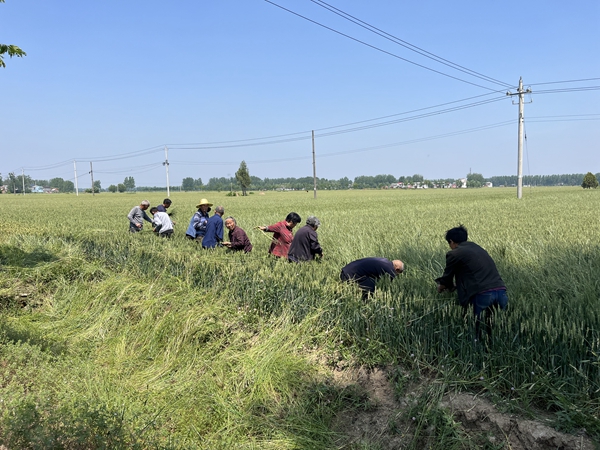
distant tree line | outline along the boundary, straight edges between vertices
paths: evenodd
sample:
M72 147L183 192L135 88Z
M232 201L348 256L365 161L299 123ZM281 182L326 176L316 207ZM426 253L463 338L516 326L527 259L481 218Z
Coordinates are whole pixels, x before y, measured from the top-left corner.
M0 174L0 185L7 185L7 192L16 193L23 193L23 185L25 185L25 192L28 193L32 192L32 186L40 186L44 188L52 188L57 189L61 192L73 192L75 188L74 184L72 181L61 178L53 178L49 180L38 179L34 179L27 175L18 175L11 172L4 179Z
M201 178L187 177L183 179L181 186L171 186L171 190L196 191L205 190L209 191L262 190L313 190L313 177L292 178L294 177L268 178L262 179L248 174L246 166L242 172L238 171L234 177L227 177L211 178L205 185ZM383 174L372 176L359 176L352 180L347 177L336 179L317 178L317 190L373 189L379 189L387 187L395 183L402 183L406 185L413 185L417 183L428 187L441 186L461 185L460 180L452 178L429 180L418 174L397 177L389 174ZM565 174L561 175L523 175L523 184L534 186L582 186L586 174ZM74 192L75 188L73 181L57 178L53 178L49 180L33 179L28 175L24 175L25 192L30 193L33 186L40 186L46 188L55 188L64 193ZM465 177L467 181L467 187L475 188L484 186L486 182L492 182L494 187L505 186L515 186L517 182L517 176L496 176L485 178L481 174L471 173ZM0 174L0 185L7 185L6 191L10 193L22 193L24 176L10 172L4 179ZM123 192L136 190L135 179L131 177L125 177L124 182L116 185L111 185L106 189L110 192ZM136 189L142 191L164 191L164 186L141 186ZM94 180L94 193L102 190L100 180ZM594 177L600 181L600 173L596 173ZM90 188L84 192L93 192Z
M540 186L579 186L582 184L585 174L565 174L561 175L523 175L523 185ZM513 176L496 176L488 178L485 180L492 182L494 186L512 186L517 184L517 175ZM598 180L600 173L596 173L595 176Z
M430 187L439 186L461 185L460 180L455 178L435 179L429 180L418 174L397 177L389 174L385 174L373 176L359 176L352 180L347 177L336 179L317 178L317 190L369 189L379 189L387 187L395 183L402 183L406 185L412 185L416 183ZM256 190L313 190L313 177L294 178L290 177L280 178L266 178L262 179L250 175L250 188ZM229 177L211 178L205 185L200 178L196 179L190 177L184 179L181 188L185 191L197 191L201 190L214 191L226 191L239 189L240 186L236 177ZM581 186L585 174L565 174L563 175L527 175L523 177L523 184L537 186ZM513 186L517 184L517 176L495 176L486 178L476 172L466 176L468 187L482 187L487 182L492 182L494 187L503 186ZM600 180L600 172L595 176Z

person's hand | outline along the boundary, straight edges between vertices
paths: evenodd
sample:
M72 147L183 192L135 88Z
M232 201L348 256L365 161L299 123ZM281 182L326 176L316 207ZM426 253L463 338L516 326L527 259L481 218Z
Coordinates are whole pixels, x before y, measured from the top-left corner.
M221 243L223 244L221 245L228 247L232 246L231 245L231 242L225 241Z
M437 284L437 292L440 293L441 293L447 290L447 287L441 284Z
M141 228L142 226L142 224L138 223L136 225L137 228Z

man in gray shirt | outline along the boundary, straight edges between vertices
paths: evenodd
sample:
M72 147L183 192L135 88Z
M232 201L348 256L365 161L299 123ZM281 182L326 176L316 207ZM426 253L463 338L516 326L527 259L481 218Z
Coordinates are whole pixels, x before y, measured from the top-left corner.
M127 216L130 222L129 232L138 232L142 230L143 226L143 221L145 220L152 223L152 220L145 212L148 208L150 204L148 200L143 200L139 206L133 207Z

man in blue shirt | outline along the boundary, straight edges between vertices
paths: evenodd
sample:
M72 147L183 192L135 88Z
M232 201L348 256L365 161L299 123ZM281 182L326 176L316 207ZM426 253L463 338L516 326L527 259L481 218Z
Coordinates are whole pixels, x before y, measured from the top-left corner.
M217 246L221 246L221 242L223 241L223 222L222 217L224 214L224 210L223 206L217 206L215 210L215 214L207 220L206 233L202 241L203 248L214 248Z

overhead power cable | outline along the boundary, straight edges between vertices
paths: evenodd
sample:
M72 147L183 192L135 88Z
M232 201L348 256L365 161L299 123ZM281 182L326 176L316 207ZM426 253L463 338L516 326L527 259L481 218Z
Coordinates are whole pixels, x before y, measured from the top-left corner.
M532 91L531 94L544 94L559 93L576 92L587 91L600 90L600 86L588 86L584 87L569 88L559 89L537 90Z
M464 105L455 106L444 109L402 118L395 119L379 123L366 125L325 133L316 133L314 137L324 137L364 130L377 127L385 126L397 123L404 122L447 113L504 100L506 96L499 97L480 101ZM185 150L201 150L246 147L265 145L279 144L283 143L310 139L312 136L308 135L294 138L274 140L258 142L236 143L231 144L223 143L219 143L195 145L180 145L172 144L168 147L172 149Z
M424 69L455 80L491 91L494 91L494 89L471 82L431 68L402 57L356 38L341 32L293 11L269 0L263 0L279 8L299 17L324 28L354 41L376 50Z
M503 82L487 76L450 61L425 50L382 30L343 11L321 0L310 0L310 1L327 10L371 32L407 49L446 66L464 73L486 81L506 87L512 87L512 84Z
M462 130L447 133L404 141L376 146L344 151L318 154L318 158L342 155L386 148L411 144L453 136L470 133L513 124L513 120ZM240 162L228 161L199 162L189 161L169 161L173 165L196 165L200 166L211 165L235 165ZM279 162L286 162L310 159L313 156L307 155L298 157L282 158L263 160L255 160L247 161L248 164L263 164Z
M550 82L538 83L529 84L529 86L534 86L552 84L556 84L571 83L587 81L593 81L600 80L600 78L588 78L584 79L569 80L561 81L554 81Z

